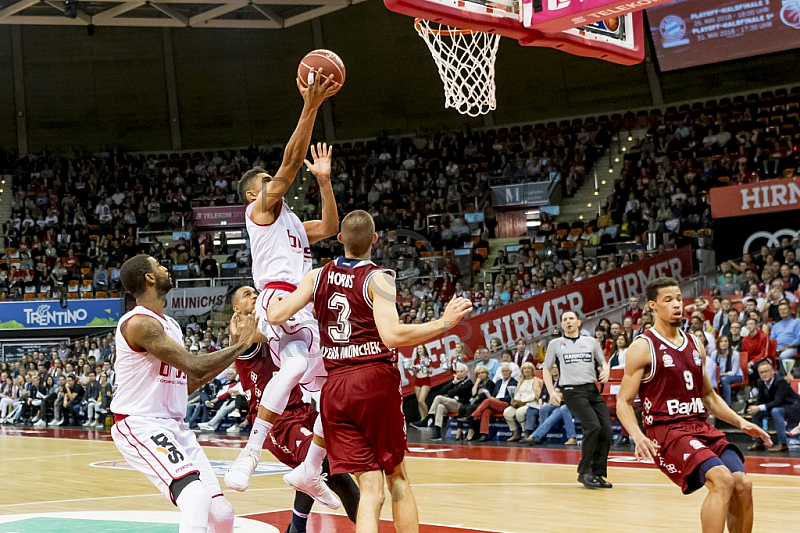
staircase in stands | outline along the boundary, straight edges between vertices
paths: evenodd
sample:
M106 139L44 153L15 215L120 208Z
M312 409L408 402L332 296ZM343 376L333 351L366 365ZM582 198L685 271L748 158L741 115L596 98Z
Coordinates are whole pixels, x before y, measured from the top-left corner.
M4 253L5 249L5 223L11 219L13 198L11 183L12 178L9 174L4 176L0 177L0 197L0 221L3 223L0 226L0 252Z
M644 130L626 133L619 132L619 138L612 141L610 149L598 159L593 168L588 173L582 186L578 188L573 198L565 198L560 205L561 211L555 221L572 223L579 220L588 222L596 218L600 212L600 208L606 201L607 197L613 193L615 179L619 177L623 164L623 155L634 146L636 140L644 136Z

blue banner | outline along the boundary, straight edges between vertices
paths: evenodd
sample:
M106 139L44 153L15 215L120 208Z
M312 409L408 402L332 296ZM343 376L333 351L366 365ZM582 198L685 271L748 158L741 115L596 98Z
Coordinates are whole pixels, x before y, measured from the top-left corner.
M73 328L86 327L103 327L116 326L123 313L123 298L107 299L65 300L65 307L57 300L34 300L15 302L0 302L0 330L41 329Z

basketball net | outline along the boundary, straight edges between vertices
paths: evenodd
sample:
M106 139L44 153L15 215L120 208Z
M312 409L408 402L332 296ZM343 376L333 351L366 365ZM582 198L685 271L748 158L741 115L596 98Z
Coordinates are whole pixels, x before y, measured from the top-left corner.
M437 66L439 74L444 86L446 108L453 108L462 114L476 117L490 112L496 108L495 85L495 62L500 36L471 30L453 28L441 24L418 18L415 22L415 30L424 39Z

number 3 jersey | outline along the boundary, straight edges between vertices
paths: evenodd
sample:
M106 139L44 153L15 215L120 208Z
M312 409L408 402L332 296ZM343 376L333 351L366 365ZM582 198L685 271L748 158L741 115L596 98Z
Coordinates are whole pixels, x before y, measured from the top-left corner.
M659 334L653 327L641 335L649 344L651 359L650 374L643 377L639 390L639 396L642 402L643 412L643 424L645 429L661 424L696 421L703 422L707 419L703 402L703 359L695 338L680 331L683 341L680 346L676 346Z
M184 420L188 400L187 377L184 372L167 364L145 351L134 350L128 343L120 328L132 317L138 315L144 315L159 321L167 336L183 347L183 336L180 326L174 319L157 313L143 306L136 306L133 310L125 314L118 323L115 340L117 355L115 366L117 389L110 405L112 412L122 415Z
M321 268L315 281L314 292L314 307L318 320L322 351L325 367L330 376L358 365L369 363L380 363L395 364L397 360L396 351L386 347L381 339L374 321L372 300L369 296L368 288L371 278L384 272L394 276L394 272L380 267L369 261L338 257Z

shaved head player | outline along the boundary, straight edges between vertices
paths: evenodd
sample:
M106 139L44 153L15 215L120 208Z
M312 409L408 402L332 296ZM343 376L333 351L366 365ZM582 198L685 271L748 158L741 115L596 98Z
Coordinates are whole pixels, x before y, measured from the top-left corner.
M345 255L306 275L295 292L283 299L274 298L266 315L271 323L279 324L313 301L320 326L321 345L328 377L321 394L321 410L331 474L354 472L361 494L356 523L356 533L378 533L385 481L391 495L395 531L402 533L411 533L420 530L417 509L404 464L406 445L405 420L403 415L400 377L395 349L401 346L416 345L457 325L472 309L472 303L466 298L454 298L447 306L441 319L420 325L401 325L397 312L394 273L371 262L371 247L377 240L373 219L366 211L357 210L347 215L342 222L338 240L343 243Z
M230 347L201 357L193 356L185 350L181 328L175 320L163 315L165 296L173 286L168 270L150 256L138 255L124 262L120 270L120 279L123 286L136 300L137 306L120 319L116 331L117 357L115 367L117 388L110 406L116 418L111 433L114 443L129 465L146 475L153 484L181 510L180 533L233 532L234 509L223 496L216 476L193 432L184 422L189 392L208 382L227 367L252 344L257 331L252 315L235 315L231 325L239 333L239 341Z
M731 533L748 533L752 531L753 519L752 485L746 475L741 452L707 421L706 409L716 417L771 445L770 437L762 429L738 416L713 389L708 376L704 371L706 354L702 345L681 330L683 314L682 294L677 281L671 278L658 278L646 286L647 305L654 311L655 325L635 340L626 353L626 366L617 403L617 416L635 442L637 459L654 459L659 468L688 495L703 486L709 490L701 510L702 533L724 533L726 522ZM640 430L633 408L633 402L638 393L642 402L645 433Z

